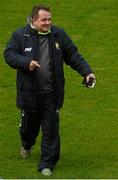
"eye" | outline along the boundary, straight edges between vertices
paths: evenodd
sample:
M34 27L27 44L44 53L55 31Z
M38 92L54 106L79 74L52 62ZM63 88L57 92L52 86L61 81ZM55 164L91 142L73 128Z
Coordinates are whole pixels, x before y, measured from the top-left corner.
M42 22L51 21L51 18L48 19L44 18L41 20Z
M48 20L45 18L41 20L43 21L41 22L44 22Z

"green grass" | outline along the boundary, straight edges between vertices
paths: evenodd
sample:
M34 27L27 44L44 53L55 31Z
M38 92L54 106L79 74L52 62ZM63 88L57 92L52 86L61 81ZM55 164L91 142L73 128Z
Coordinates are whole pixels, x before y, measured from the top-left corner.
M117 81L118 75L118 53L118 38L117 34L118 30L118 18L117 14L118 10L118 0L84 0L86 1L80 0L71 1L66 0L62 1L57 0L45 0L39 2L49 5L51 7L53 16L53 23L65 29L79 48L80 51L84 56L92 67L96 74L97 78L97 85L95 89L89 89L83 88L81 84L82 78L75 72L66 66L65 69L66 87L65 102L60 114L61 155L60 160L57 165L54 174L51 178L66 179L74 178L79 179L104 179L102 178L111 179L118 178L118 106L118 92L117 94L118 85ZM24 178L28 179L44 179L37 170L37 166L40 156L40 149L39 151L41 135L38 138L31 157L26 160L22 160L19 154L20 140L18 130L20 114L15 105L16 98L15 95L15 78L16 72L8 67L4 62L3 55L3 51L8 40L12 32L17 28L25 25L26 18L29 14L32 6L39 3L38 0L27 1L16 0L6 1L0 0L0 20L1 24L0 29L0 177L7 179L20 179Z

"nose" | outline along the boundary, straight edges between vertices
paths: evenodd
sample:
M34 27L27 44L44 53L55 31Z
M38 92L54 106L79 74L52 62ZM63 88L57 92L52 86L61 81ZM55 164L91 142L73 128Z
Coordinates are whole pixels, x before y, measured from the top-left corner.
M47 19L46 24L49 25L50 23L49 19L48 21Z

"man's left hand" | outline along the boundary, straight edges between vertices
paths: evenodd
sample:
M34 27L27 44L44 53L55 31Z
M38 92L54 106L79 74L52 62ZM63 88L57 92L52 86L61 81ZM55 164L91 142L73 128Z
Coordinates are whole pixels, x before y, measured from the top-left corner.
M92 73L89 74L89 75L84 78L83 83L86 87L90 88L94 88L96 83L96 78L94 74Z

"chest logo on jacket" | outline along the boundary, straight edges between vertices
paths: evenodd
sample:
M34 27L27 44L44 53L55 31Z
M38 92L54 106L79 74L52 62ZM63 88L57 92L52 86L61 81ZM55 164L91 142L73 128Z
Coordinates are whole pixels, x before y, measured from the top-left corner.
M55 42L55 45L56 49L60 49L59 43L57 42Z
M32 47L28 48L25 48L24 52L30 52L32 49Z

